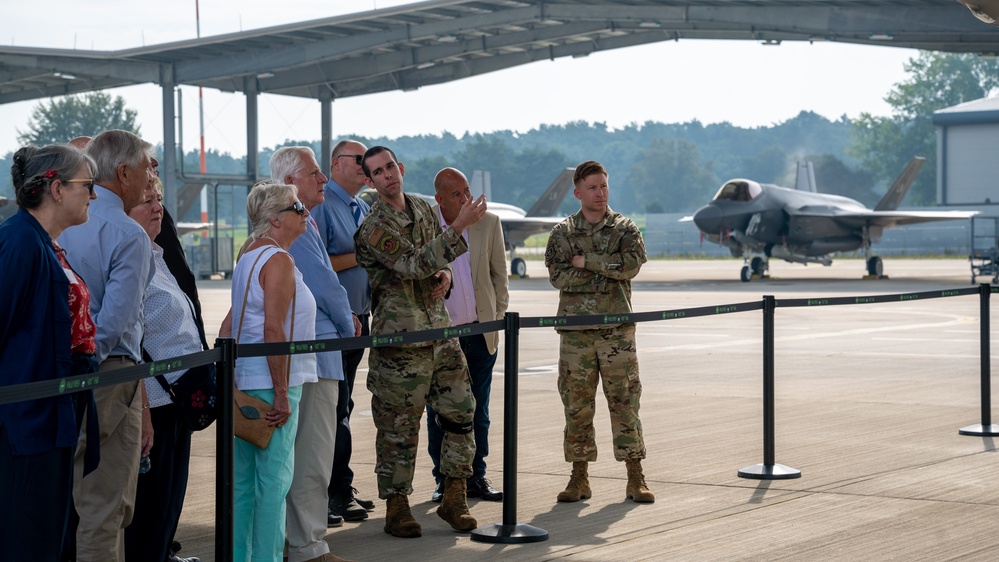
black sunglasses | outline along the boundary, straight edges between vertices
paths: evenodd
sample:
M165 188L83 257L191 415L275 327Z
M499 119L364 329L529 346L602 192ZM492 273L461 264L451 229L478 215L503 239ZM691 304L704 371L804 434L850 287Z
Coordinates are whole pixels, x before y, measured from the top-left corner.
M279 212L292 211L296 212L299 215L304 215L306 210L304 204L299 201L297 201L286 208L280 210Z
M68 184L75 183L83 184L88 190L91 195L94 191L94 179L68 179L63 182Z
M336 158L353 158L355 162L358 166L362 164L363 156L361 155L355 155L343 154L341 155L337 155Z

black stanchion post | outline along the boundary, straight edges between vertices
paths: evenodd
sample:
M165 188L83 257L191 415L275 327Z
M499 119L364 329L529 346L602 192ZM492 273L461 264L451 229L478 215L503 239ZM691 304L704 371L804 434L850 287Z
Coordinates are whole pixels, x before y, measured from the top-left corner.
M766 294L763 298L763 415L764 439L764 463L740 469L738 473L739 477L754 479L786 479L799 478L801 474L799 470L775 463L775 412L774 367L774 314L776 305L775 296Z
M520 316L515 312L507 312L505 316L504 413L504 474L503 483L504 489L503 522L475 529L471 534L471 540L480 542L513 544L539 542L548 539L548 531L533 526L517 522L516 510L517 480L518 389L519 343Z
M980 354L981 424L972 425L959 429L959 434L974 436L999 436L999 425L991 423L991 383L990 320L990 302L991 286L987 284L980 284Z
M234 338L216 338L215 348L222 348L222 361L216 365L217 399L216 438L216 484L215 561L220 562L232 562L234 537L233 520L234 482L233 478L234 464L234 409L233 405L234 371L236 352Z

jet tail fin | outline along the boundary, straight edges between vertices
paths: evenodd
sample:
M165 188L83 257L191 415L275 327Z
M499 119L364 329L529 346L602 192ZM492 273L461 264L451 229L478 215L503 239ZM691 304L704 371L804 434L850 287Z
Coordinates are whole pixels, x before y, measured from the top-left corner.
M817 188L814 173L814 168L812 162L807 162L797 161L797 167L795 189L799 191L813 192L817 192Z
M531 217L545 217L556 216L559 208L568 190L573 186L572 179L574 168L565 168L545 191L534 205L527 211L526 216Z
M896 210L900 205L911 186L918 172L925 161L925 158L916 156L912 159L874 209L876 211L889 211Z

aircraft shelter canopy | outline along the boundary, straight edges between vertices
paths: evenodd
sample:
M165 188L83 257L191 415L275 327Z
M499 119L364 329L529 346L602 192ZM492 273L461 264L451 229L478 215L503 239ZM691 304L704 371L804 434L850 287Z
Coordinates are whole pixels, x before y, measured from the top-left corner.
M247 154L257 153L257 95L265 92L319 100L322 110L323 167L328 170L332 115L331 103L334 99L394 90L406 90L466 78L537 61L586 56L594 52L656 42L689 39L726 39L778 44L783 41L826 41L958 52L999 53L999 28L977 20L965 6L954 0L435 0L224 35L114 51L98 51L0 46L0 104L148 83L163 87L164 156L162 166L167 207L174 210L177 173L174 89L179 85L194 85L247 95ZM242 181L256 180L256 159L248 158L248 170Z

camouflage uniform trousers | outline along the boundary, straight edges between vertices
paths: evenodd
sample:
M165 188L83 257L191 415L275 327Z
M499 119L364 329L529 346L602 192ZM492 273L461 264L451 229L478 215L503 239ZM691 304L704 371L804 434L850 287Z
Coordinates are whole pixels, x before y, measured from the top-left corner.
M564 453L566 461L596 461L597 449L593 422L596 402L595 398L598 376L602 381L604 393L609 407L615 459L621 461L628 459L644 459L646 455L639 412L641 386L635 339L635 324L626 324L615 327L561 332L558 387L563 403L566 423L564 431Z
M371 348L367 386L372 395L372 412L376 430L376 476L381 500L396 494L411 495L419 437L420 423L427 402L441 416L457 424L471 424L476 406L471 392L468 371L457 338L436 341L430 346L400 348L396 347ZM474 433L458 434L445 431L441 456L441 473L448 477L467 478L472 475L471 463L475 452Z

